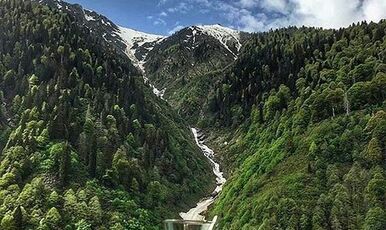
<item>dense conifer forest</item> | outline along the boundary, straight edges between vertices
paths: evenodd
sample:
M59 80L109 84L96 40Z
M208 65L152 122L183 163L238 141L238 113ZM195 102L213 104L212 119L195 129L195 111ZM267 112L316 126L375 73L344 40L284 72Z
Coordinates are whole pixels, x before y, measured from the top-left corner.
M237 59L232 63L208 70L196 64L199 60L179 56L183 47L175 50L165 49L163 55L168 54L174 61L173 66L181 66L178 73L171 76L164 70L148 62L150 72L157 81L166 82L168 87L174 89L166 98L188 120L206 129L211 136L230 178L211 211L211 216L220 215L220 229L364 229L386 229L386 164L386 20L378 23L361 22L338 30L290 27L252 35L245 41ZM192 61L197 68L193 74L185 70L185 60Z
M95 34L76 17L57 8L45 6L37 1L1 0L0 8L0 230L33 229L161 229L162 219L177 217L180 211L186 210L201 198L211 193L214 183L211 166L196 145L188 127L192 125L203 129L222 164L228 181L207 214L208 218L219 215L219 230L269 230L273 229L336 230L360 229L369 230L385 230L386 225L386 20L376 23L361 22L342 29L300 28L292 27L253 34L245 33L227 49L224 44L204 33L192 37L198 27L189 27L163 40L159 40L148 54L144 67L150 82L167 89L164 100L153 94L153 89L143 81L143 75L118 46ZM193 42L187 46L189 35Z
M340 30L326 30L311 28L288 28L255 35L248 43L233 66L220 72L220 77L207 101L207 108L212 114L212 119L203 123L229 127L237 133L228 134L228 145L222 147L224 160L233 173L212 212L221 216L221 229L386 229L386 100L386 20L377 24L363 22Z
M205 172L210 171L209 165L193 142L193 137L181 118L168 108L166 103L157 98L143 82L142 76L126 57L117 52L101 39L93 36L87 28L80 25L73 16L31 1L5 0L0 2L0 145L1 149L0 178L0 229L158 229L163 218L174 216L182 209L206 193L212 178Z

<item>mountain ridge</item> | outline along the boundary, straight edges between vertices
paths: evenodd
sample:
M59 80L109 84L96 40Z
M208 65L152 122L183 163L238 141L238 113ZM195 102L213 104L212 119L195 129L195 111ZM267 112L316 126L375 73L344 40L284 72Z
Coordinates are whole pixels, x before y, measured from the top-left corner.
M74 15L93 33L105 41L109 45L123 54L127 55L138 70L144 73L146 68L145 65L148 55L153 49L161 46L174 38L183 34L182 40L186 43L186 48L192 51L197 47L196 41L205 39L205 37L213 40L213 42L217 43L225 49L225 55L230 55L236 60L242 46L242 37L248 33L225 27L219 24L205 25L193 25L185 27L171 35L166 36L143 32L138 30L116 24L103 15L91 10L85 8L78 4L73 4L60 0L34 0L40 3Z

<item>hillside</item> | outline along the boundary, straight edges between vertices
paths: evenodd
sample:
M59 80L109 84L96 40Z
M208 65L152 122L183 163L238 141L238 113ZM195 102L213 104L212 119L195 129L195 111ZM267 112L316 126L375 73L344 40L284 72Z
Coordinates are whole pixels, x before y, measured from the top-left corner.
M48 7L36 1L7 0L0 2L0 80L1 120L0 203L1 229L159 229L162 219L178 215L179 211L184 210L209 191L215 180L207 172L211 171L210 165L195 144L193 136L185 123L168 105L153 94L151 88L144 83L140 72L130 61L124 52L120 52L115 44L94 34L90 20L69 11L80 7L71 5L55 5ZM89 18L95 14L88 12Z
M232 175L211 212L221 217L220 229L385 229L386 205L385 201L386 193L385 165L386 155L386 65L385 52L386 48L385 21L379 23L362 23L338 30L326 30L311 28L290 28L257 34L244 47L237 61L219 75L216 85L207 100L207 115L203 123L210 129L231 130L220 138L228 144L221 144L222 157Z
M248 39L250 35L246 33L227 28L220 25L204 25L202 26L193 26L185 28L166 38L157 44L153 48L146 57L144 66L147 76L153 84L164 91L164 98L185 118L190 122L195 123L211 85L212 87L217 78L213 78L213 72L221 70L235 61L242 46Z

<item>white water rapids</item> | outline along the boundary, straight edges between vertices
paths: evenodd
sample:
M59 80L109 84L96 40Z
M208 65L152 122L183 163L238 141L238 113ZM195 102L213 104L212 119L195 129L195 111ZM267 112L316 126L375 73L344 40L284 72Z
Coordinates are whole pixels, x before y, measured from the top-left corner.
M213 193L212 193L210 197L204 198L199 202L196 206L185 213L181 212L180 215L182 219L187 220L191 220L204 221L205 217L200 214L207 210L210 205L213 204L219 193L222 189L224 184L225 184L226 180L223 175L223 171L221 173L219 164L215 162L214 157L214 151L204 144L204 141L200 140L199 131L195 128L191 128L192 132L194 136L196 143L201 150L205 156L211 163L213 167L213 172L216 177L217 186Z

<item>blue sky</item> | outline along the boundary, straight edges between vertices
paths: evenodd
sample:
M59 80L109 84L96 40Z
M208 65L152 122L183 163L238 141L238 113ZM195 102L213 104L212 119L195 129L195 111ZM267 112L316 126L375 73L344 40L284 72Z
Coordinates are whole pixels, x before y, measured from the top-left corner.
M129 1L121 0L67 0L65 1L72 3L77 3L88 9L93 10L106 16L117 24L142 31L157 34L166 35L179 28L197 24L224 24L224 26L232 26L225 18L220 15L214 10L206 7L200 4L197 5L191 1L185 1L161 0L131 0Z
M201 24L220 24L236 29L250 32L257 31L265 31L270 29L294 25L301 26L301 25L322 27L327 28L336 28L349 25L362 20L375 21L386 18L386 0L65 0L71 3L78 3L88 9L93 10L106 16L119 25L150 33L167 35L186 26Z

